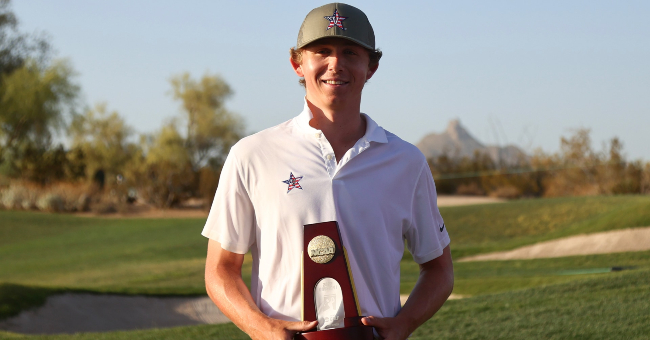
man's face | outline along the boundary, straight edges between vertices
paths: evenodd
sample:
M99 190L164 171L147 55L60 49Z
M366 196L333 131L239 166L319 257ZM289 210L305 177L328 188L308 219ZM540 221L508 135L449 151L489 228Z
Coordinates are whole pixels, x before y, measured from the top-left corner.
M356 103L360 103L362 89L366 81L372 77L377 67L370 69L368 53L363 47L345 39L337 38L328 38L319 40L303 48L301 64L291 63L297 75L305 78L305 84L308 100L318 106L323 105L334 108Z

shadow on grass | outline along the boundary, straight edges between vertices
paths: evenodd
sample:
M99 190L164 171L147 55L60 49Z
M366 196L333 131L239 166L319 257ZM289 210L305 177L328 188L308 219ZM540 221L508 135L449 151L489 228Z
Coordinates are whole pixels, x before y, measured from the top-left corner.
M50 288L32 287L14 284L4 283L0 283L0 320L6 319L13 316L18 315L21 311L32 308L39 307L45 304L48 296L62 292L59 290Z

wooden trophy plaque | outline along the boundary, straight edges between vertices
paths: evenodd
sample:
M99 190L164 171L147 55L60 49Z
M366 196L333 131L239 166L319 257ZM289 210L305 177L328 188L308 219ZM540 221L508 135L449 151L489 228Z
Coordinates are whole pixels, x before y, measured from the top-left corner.
M302 320L318 320L319 324L316 329L296 334L294 339L301 340L373 340L373 327L365 326L361 323L361 315L353 279L350 269L346 251L343 245L337 222L332 221L306 225L304 227L304 245L302 259Z

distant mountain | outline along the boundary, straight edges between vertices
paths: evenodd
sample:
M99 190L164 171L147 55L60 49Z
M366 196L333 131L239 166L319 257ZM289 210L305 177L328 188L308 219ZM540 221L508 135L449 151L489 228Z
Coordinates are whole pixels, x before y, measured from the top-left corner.
M507 145L503 147L486 145L483 144L476 139L461 125L459 120L451 120L448 125L446 130L441 133L432 133L423 137L416 145L427 158L436 158L442 154L446 154L450 157L454 158L473 157L475 150L480 153L489 155L496 163L503 162L506 164L516 164L519 160L529 158L521 149L514 145Z

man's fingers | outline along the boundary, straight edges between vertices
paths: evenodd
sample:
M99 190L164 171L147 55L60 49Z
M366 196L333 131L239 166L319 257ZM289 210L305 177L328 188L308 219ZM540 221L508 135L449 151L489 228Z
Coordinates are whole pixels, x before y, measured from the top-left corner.
M301 321L297 322L289 322L286 327L287 330L294 331L306 331L312 329L316 327L318 323L317 321Z
M372 326L377 328L381 328L385 326L385 320L382 319L384 318L377 318L373 316L367 316L369 317L365 317L361 320L364 325L368 326Z

